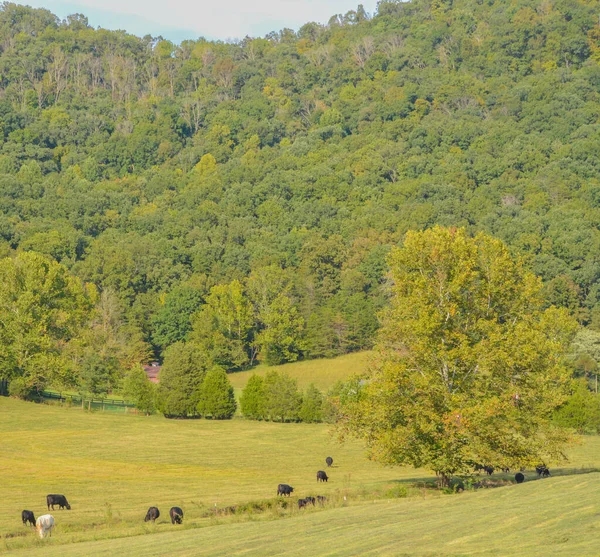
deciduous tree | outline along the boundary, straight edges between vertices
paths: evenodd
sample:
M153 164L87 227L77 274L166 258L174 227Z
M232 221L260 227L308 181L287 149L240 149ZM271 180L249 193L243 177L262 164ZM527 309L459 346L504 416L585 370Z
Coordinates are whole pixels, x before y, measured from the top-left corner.
M345 406L340 432L354 434L366 440L372 457L382 462L427 467L437 472L445 484L452 475L471 472L474 463L515 468L562 458L568 434L550 422L551 414L567 397L571 374L563 358L577 325L564 309L544 308L541 280L525 270L521 261L512 257L503 243L484 234L471 238L464 230L436 227L427 231L407 233L402 247L393 250L389 258L393 284L391 306L383 315L383 326L378 338L378 355L369 374L364 379L362 396Z

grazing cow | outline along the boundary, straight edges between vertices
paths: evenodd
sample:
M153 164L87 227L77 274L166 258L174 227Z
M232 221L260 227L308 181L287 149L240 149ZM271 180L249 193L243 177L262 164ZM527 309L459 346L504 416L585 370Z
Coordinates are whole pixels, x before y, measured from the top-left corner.
M328 467L331 467L333 463L333 461L332 457L327 457L326 459L326 463Z
M307 504L312 504L314 507L315 505L315 497L309 496L304 499Z
M328 499L324 496L317 496L316 498L317 502L321 505L324 505L327 500Z
M542 464L537 466L536 467L536 471L538 475L539 476L544 477L548 477L550 476L550 472L546 465Z
M151 506L148 510L144 520L146 522L151 521L153 522L160 517L160 513L157 507Z
M323 471L318 471L317 474L317 482L322 481L322 482L326 482L328 481L328 477L326 473Z
M28 525L27 524L28 521L32 527L36 525L35 517L33 512L28 510L23 510L22 513L22 520L24 525Z
M298 503L298 508L301 509L306 507L307 505L307 500L305 499L300 499L296 502Z
M520 472L515 475L515 479L518 484L523 483L525 479L525 476Z
M51 537L51 533L54 526L54 519L52 515L48 514L38 517L36 523L36 528L40 537L40 538L44 538L48 533Z
M56 494L48 494L47 497L47 506L49 511L51 506L54 511L54 505L58 505L61 510L65 508L70 511L71 507L67 501L66 497L64 495Z
M182 524L183 516L183 512L181 508L177 507L172 507L169 512L172 524Z
M294 490L295 489L287 484L279 484L277 490L277 495L287 496L291 496L291 494Z
M483 470L489 475L492 475L494 472L494 468L491 466L483 466Z

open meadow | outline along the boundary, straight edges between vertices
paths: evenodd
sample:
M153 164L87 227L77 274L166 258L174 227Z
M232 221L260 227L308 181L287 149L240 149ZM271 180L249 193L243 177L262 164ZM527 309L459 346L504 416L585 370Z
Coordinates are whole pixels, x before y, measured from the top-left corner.
M4 427L0 449L0 480L3 486L3 503L0 507L0 552L30 554L39 546L44 555L160 555L303 554L482 554L531 553L543 541L557 545L551 554L594 554L590 540L600 544L600 473L578 474L600 468L600 439L590 436L572 450L572 462L548 480L446 496L435 490L417 487L432 477L427 471L404 468L384 468L365 459L361 446L355 443L339 445L329 432L330 426L318 424L282 424L246 421L167 420L159 416L147 417L84 412L79 409L33 404L0 397L0 418ZM37 515L46 513L45 496L49 493L65 493L73 510L51 511L56 520L56 531L51 539L39 540L31 529L20 524L20 510L29 509ZM223 516L220 509L253 501L274 501L278 482L295 486L290 508ZM296 497L319 494L329 497L330 503L323 509L296 510ZM328 484L316 484L315 475L329 454L335 459ZM169 524L168 509L176 504L186 511L183 527ZM142 522L150 505L158 506L162 514L155 525ZM511 551L502 551L502 544L511 544ZM495 475L499 481L510 476Z

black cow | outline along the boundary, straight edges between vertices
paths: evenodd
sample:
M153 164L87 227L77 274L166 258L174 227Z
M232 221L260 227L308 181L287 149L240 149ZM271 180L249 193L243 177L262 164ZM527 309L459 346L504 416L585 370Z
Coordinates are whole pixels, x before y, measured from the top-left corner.
M23 510L22 513L22 520L24 525L26 525L28 521L32 527L36 525L36 521L33 512L28 510Z
M518 484L523 483L525 479L525 476L520 472L515 475L515 479Z
M160 514L159 509L156 507L149 507L149 508L145 517L144 521L146 522L150 521L154 522L155 520L159 518Z
M298 508L301 509L306 507L308 503L306 499L300 499L296 502L298 503Z
M318 471L317 474L317 482L322 481L322 482L326 482L328 481L328 477L326 473L323 471Z
M56 494L48 494L47 497L47 506L49 511L51 506L54 511L54 505L58 505L60 510L66 507L67 511L71 509L71 507L67 501L66 497L64 495Z
M295 489L287 484L279 484L277 490L277 495L287 496L291 496L291 494L294 490Z
M333 461L332 457L327 457L326 459L326 463L328 467L331 467L333 463Z
M327 501L327 498L324 496L317 496L316 499L319 504L322 505Z
M489 475L492 475L494 472L494 468L491 466L483 466L483 470Z
M536 466L536 471L538 475L539 476L544 477L548 477L550 476L550 472L546 465L541 464L543 465Z
M310 497L306 497L305 500L307 504L313 504L311 505L315 506L315 501L316 503L315 497L309 496Z
M169 512L172 524L182 524L182 522L184 514L181 508L177 507L172 507Z

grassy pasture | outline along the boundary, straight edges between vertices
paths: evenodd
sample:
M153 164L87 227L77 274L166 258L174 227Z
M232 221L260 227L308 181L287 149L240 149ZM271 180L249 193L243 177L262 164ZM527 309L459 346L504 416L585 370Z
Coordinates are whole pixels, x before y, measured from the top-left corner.
M0 551L31 546L36 540L19 522L20 510L29 509L37 516L46 511L45 496L49 493L64 493L72 506L72 511L54 511L63 542L144 533L149 527L142 522L148 506L157 505L166 519L169 507L177 504L186 511L186 526L200 525L207 521L201 516L210 508L275 497L277 483L290 483L299 496L314 494L332 495L338 490L374 489L396 479L419 477L414 471L383 468L366 460L359 444L340 445L329 435L329 426L318 424L281 424L245 421L167 420L159 416L146 417L107 413L85 413L81 409L25 403L0 397L0 421L2 428L0 447L0 482L3 487L3 503L0 507ZM330 482L316 486L316 471L325 467L325 457L331 455L335 461ZM166 522L156 528L171 528Z
M348 354L330 359L323 359L307 360L275 366L268 366L261 364L249 371L230 373L229 378L236 392L241 392L250 377L254 374L263 376L270 370L275 370L286 373L298 381L299 389L304 390L312 383L325 392L339 380L343 380L366 369L372 352L365 351Z
M478 554L536 554L533 550L545 540L557 545L545 554L593 555L589 539L600 545L600 474L565 475L512 487L448 496L427 490L414 489L411 497L401 500L384 499L390 487L432 479L429 472L404 468L384 468L366 460L358 443L339 445L329 434L329 426L318 424L283 424L243 421L214 422L205 420L173 421L158 417L94 413L0 398L0 481L4 489L0 510L0 553L36 555L36 547L46 555L230 555L246 551L252 555L377 554L453 555ZM323 494L334 503L325 509L280 511L229 517L212 517L215 502L219 508L255 500L275 499L276 484L281 482L293 484L296 496ZM73 507L71 511L52 511L58 526L52 539L40 540L20 522L21 509L33 510L37 516L45 512L45 494L64 493ZM572 450L572 470L552 470L564 474L600 467L600 438L590 437ZM315 476L329 454L335 459L329 484L317 484ZM168 508L181 505L186 514L184 526L174 528L168 521ZM149 505L157 505L163 513L155 525L145 524L142 520Z
M501 488L434 498L375 501L347 507L297 513L288 519L275 522L254 522L214 525L205 528L164 532L143 536L60 546L45 544L45 548L15 554L47 557L157 555L181 556L200 555L222 556L239 555L264 556L350 555L437 556L597 556L600 542L600 473L566 476Z

